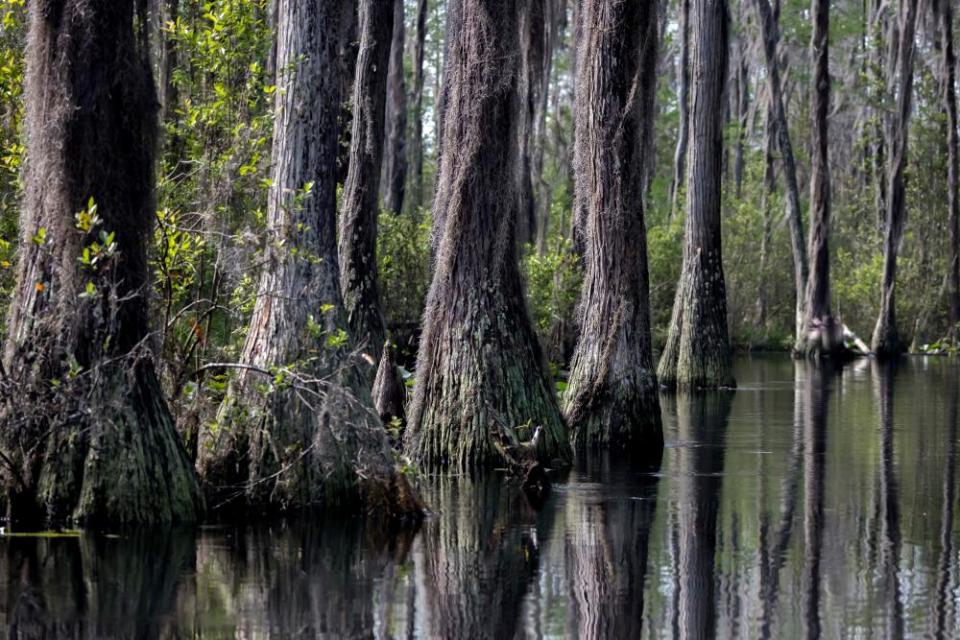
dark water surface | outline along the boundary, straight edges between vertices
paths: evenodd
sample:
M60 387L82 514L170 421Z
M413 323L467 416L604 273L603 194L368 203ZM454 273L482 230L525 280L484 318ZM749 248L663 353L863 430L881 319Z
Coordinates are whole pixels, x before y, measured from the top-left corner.
M12 637L154 638L423 637L435 638L838 637L956 637L960 594L960 525L957 521L958 365L946 359L912 358L893 370L862 360L837 373L814 368L781 356L737 360L737 393L661 398L667 446L659 472L644 474L599 460L556 486L546 506L536 511L514 487L489 480L481 484L446 479L427 482L423 490L436 513L416 535L387 538L357 520L207 529L200 532L63 539L9 538L0 539L0 625Z

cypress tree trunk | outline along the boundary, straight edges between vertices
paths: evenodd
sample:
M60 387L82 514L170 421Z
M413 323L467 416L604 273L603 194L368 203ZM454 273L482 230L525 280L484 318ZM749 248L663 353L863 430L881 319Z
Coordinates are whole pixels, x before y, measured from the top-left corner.
M544 88L542 81L544 58L545 5L548 0L529 0L521 5L519 33L520 32L521 67L519 87L521 98L519 126L517 138L519 161L517 165L518 240L522 244L533 242L537 235L536 199L534 195L534 140L538 107Z
M939 31L943 56L941 69L944 107L947 118L947 163L949 249L948 264L949 304L949 328L947 335L957 340L960 321L960 192L958 192L958 173L960 173L960 160L958 160L958 119L956 85L956 61L953 38L953 8L950 0L942 0L939 4Z
M407 121L406 90L403 59L405 35L403 0L394 0L394 12L392 39L389 57L389 68L387 74L387 108L382 182L380 188L384 209L399 214L403 209L407 169L405 151Z
M691 31L690 18L690 12L691 0L679 0L680 15L679 20L679 28L681 36L681 50L679 76L680 85L678 98L679 108L679 120L677 144L674 157L674 173L671 185L671 213L678 211L680 205L679 201L681 185L685 182L690 120L689 110L690 106L690 51L691 47L690 36Z
M811 9L813 25L811 48L814 70L811 91L812 132L811 189L810 203L811 221L809 240L810 271L805 294L803 329L795 347L797 353L814 358L839 355L843 350L842 328L835 322L831 312L829 238L831 207L828 124L830 90L828 36L829 32L829 0L813 0Z
M153 189L157 102L149 65L145 15L135 16L137 3L132 0L69 0L31 4L27 50L26 115L29 160L26 168L19 272L10 312L0 415L8 512L12 518L37 524L73 522L112 526L196 520L204 509L197 484L154 372L149 335L147 250L155 208Z
M726 295L721 250L721 171L723 140L723 85L725 81L728 49L728 16L726 0L692 0L691 75L693 82L691 100L691 139L686 200L687 212L683 267L677 290L667 342L659 364L658 377L668 387L687 389L733 386L727 325Z
M799 338L803 329L804 309L809 268L803 228L799 186L793 150L789 132L787 115L783 95L777 52L779 39L778 26L779 14L771 8L769 0L755 0L762 28L764 54L766 63L768 91L771 99L779 146L781 151L788 206L787 216L794 262L795 306L795 337Z
M366 383L348 353L347 317L340 292L336 255L335 220L338 94L337 42L340 24L340 3L280 0L278 31L278 84L272 165L273 173L268 205L268 240L257 300L242 353L240 369L219 412L216 424L200 432L198 470L215 507L271 511L311 507L354 506L362 502L385 518L419 514L420 505L403 476L398 473Z
M897 328L895 295L896 283L897 259L906 220L906 193L905 172L907 161L908 126L911 110L913 78L914 34L917 15L917 0L899 0L899 44L894 65L895 79L896 110L891 123L889 143L890 153L887 179L888 183L885 222L883 230L884 266L881 293L880 313L873 333L871 348L879 359L900 356L907 349Z
M378 206L378 192L380 176L388 67L395 12L393 0L363 0L360 4L360 42L352 102L353 120L349 169L342 195L342 204L339 221L339 249L340 287L352 336L360 347L370 354L373 362L379 362L386 331L379 296L376 250ZM375 372L370 369L370 380Z
M618 3L611 0L585 0L582 5L581 69L576 100L576 137L587 161L577 167L577 188L587 208L586 236L586 275L581 297L581 334L572 362L563 408L576 446L605 446L660 453L663 441L658 396L659 391L652 356L649 313L649 290L643 198L643 176L647 155L645 129L652 106L637 96L647 96L651 77L643 65L655 65L655 57L645 53L657 47L656 3Z
M515 237L516 195L512 187L517 159L514 141L518 129L520 53L518 44L519 10L513 0L454 0L458 24L449 46L444 83L447 103L444 108L443 155L434 206L435 229L437 233L434 276L428 296L417 366L417 377L406 436L407 451L424 465L469 469L501 463L491 441L491 431L528 424L544 427L537 448L542 460L570 455L566 430L558 410L553 386L545 375L542 356L526 312L518 265Z
M775 195L776 185L776 177L774 159L775 122L773 117L771 101L768 94L766 101L764 124L764 166L763 189L761 200L761 209L763 216L763 228L761 240L759 269L760 275L755 310L757 327L762 329L766 326L768 301L766 287L770 247L772 239L773 223L772 201Z
M745 35L739 35L737 44L736 95L737 137L734 168L735 193L738 201L741 197L745 166L745 147L750 116L750 94L746 39ZM746 21L742 2L738 6L738 21L746 27Z
M416 37L414 42L413 61L413 90L412 107L414 111L413 131L410 142L410 163L412 170L409 204L412 211L424 205L424 178L423 174L424 164L423 141L423 117L424 65L428 10L428 0L418 0L417 7Z

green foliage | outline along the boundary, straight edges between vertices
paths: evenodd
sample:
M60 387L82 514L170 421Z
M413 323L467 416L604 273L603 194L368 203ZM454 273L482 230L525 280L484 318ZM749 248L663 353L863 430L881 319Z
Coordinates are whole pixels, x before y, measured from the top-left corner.
M378 222L377 253L381 301L388 325L394 326L420 322L431 278L430 249L432 223L428 212L420 211L418 215L396 214L383 210L380 214Z
M541 255L530 246L521 260L529 308L534 327L549 356L553 359L562 358L564 331L573 325L582 285L583 275L581 260L573 250L572 242L566 237L552 236L546 249Z

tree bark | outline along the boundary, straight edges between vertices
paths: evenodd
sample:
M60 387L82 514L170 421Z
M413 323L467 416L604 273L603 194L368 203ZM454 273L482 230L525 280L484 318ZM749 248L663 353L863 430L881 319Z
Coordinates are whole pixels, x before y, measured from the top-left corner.
M428 0L417 0L417 10L416 33L413 48L413 89L412 106L414 114L413 130L410 141L410 165L412 170L409 200L409 208L414 211L418 208L424 206L425 193L424 188L423 114L424 68L427 22L429 8Z
M587 208L586 235L586 274L580 302L580 337L573 359L563 407L575 447L600 446L659 454L663 443L657 383L652 354L649 312L649 285L642 186L647 156L645 129L651 107L643 97L649 94L646 83L656 80L644 65L655 65L655 57L646 52L657 47L656 3L618 3L611 0L586 0L582 4L581 70L576 101L576 135L586 161L577 167L577 187Z
M782 157L784 177L787 188L787 220L790 232L794 264L795 304L795 337L799 338L803 329L804 308L809 267L806 251L802 219L801 201L794 155L790 136L777 55L779 36L778 28L779 12L775 13L771 7L769 0L756 0L756 5L759 13L763 36L763 47L766 64L768 90L772 103L778 141Z
M150 69L146 28L133 0L67 0L30 6L26 90L27 161L19 272L10 312L0 415L8 515L18 521L56 526L71 521L93 526L193 521L203 513L203 501L155 374L149 332L147 289L151 277L146 255L155 211L153 187L158 105Z
M340 25L340 4L280 0L278 32L278 83L272 164L273 172L268 204L268 244L256 302L241 357L242 368L231 384L214 425L200 432L198 470L215 507L228 511L281 511L312 507L325 508L367 506L384 519L419 515L420 501L395 467L384 431L372 403L368 387L349 354L347 318L340 292L335 233L338 80L337 43Z
M546 53L545 41L546 23L546 6L552 0L529 0L522 4L520 16L520 46L522 58L520 78L520 91L522 100L517 140L520 161L517 166L518 222L518 239L521 244L533 243L537 236L537 203L535 195L536 176L534 156L537 144L535 137L539 130L537 119L546 88L543 77Z
M680 206L679 202L681 185L685 183L690 120L690 51L691 47L690 38L691 27L690 22L690 12L691 0L679 0L680 15L679 20L679 29L681 36L681 51L679 67L679 90L678 94L679 112L679 119L677 145L674 157L674 173L671 185L671 213L678 211Z
M811 216L808 248L810 260L810 270L805 295L803 327L795 348L797 353L813 359L840 355L843 350L842 327L834 320L831 310L831 293L829 243L831 208L831 186L830 182L828 120L830 100L829 51L828 45L829 27L829 0L813 0L811 10L813 26L811 41L811 55L814 65L811 92L812 133L811 184L810 206Z
M772 201L776 194L776 176L774 160L774 151L776 135L772 104L768 92L765 111L764 124L764 166L763 189L761 200L761 209L763 216L763 229L761 238L758 292L755 305L756 325L761 329L765 327L767 320L768 303L767 294L767 278L770 248L772 240L773 222Z
M567 433L559 412L552 383L546 377L541 353L526 312L519 271L515 235L516 195L511 187L518 160L514 140L518 129L520 53L518 44L519 8L510 0L455 0L458 25L450 42L445 77L444 151L434 206L434 218L437 235L434 273L428 297L417 365L417 377L406 436L407 451L421 464L466 470L500 463L490 436L494 428L511 428L528 423L545 429L537 449L541 459L569 458Z
M893 65L896 102L896 109L891 123L889 141L890 152L887 179L887 198L883 233L884 265L881 287L880 313L873 333L871 348L878 358L889 358L901 355L907 348L900 336L896 319L896 278L898 254L906 220L906 189L905 172L907 160L908 125L911 111L913 82L914 35L917 16L917 0L900 0L898 21L899 27L899 44Z
M737 199L741 199L745 165L745 150L750 112L750 99L749 70L747 62L747 55L746 36L742 34L737 39L736 99L737 137L734 167L735 195ZM746 19L743 8L743 3L738 3L738 19L742 26L746 28Z
M403 0L394 0L394 14L392 40L389 57L389 67L387 78L387 107L384 157L382 170L381 193L384 209L396 213L402 213L404 202L407 170L405 153L407 120L406 89L403 58L404 50L405 32Z
M352 103L353 125L348 176L341 195L342 205L339 220L339 248L340 286L351 334L357 345L371 355L371 362L379 362L386 335L385 323L380 302L376 252L379 184L384 140L381 134L384 128L387 76L395 14L395 3L391 0L363 0L360 4L360 43ZM370 367L369 376L372 382L374 370Z
M691 75L693 82L691 100L691 139L686 200L687 212L683 266L675 300L667 342L659 364L658 375L661 383L674 388L691 389L730 386L735 384L732 373L727 325L726 294L721 249L721 170L723 142L723 85L725 81L728 51L728 16L726 0L692 0Z
M956 84L956 60L953 37L953 8L951 0L940 0L938 13L939 23L938 29L943 57L941 69L944 108L947 118L947 175L949 244L948 267L949 305L949 323L948 336L956 340L960 331L960 193L958 193L958 174L960 174L960 141L958 141L958 118Z

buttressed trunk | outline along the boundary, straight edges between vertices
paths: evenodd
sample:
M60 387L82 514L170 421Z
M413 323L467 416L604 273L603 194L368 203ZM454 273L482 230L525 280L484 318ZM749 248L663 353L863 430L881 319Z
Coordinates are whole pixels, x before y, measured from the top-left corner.
M338 80L336 51L340 3L281 0L278 12L278 84L272 164L273 172L268 207L268 243L256 304L241 357L241 369L232 383L214 425L200 432L198 470L215 508L279 511L310 507L355 507L361 503L385 518L419 514L419 500L395 468L383 428L373 408L370 393L351 356L347 320L339 288L335 233Z
M832 316L830 300L830 277L829 238L831 206L828 130L830 91L828 37L829 31L829 0L813 0L812 13L814 26L811 43L814 71L811 90L812 132L811 185L811 222L808 248L810 260L810 269L805 296L803 329L795 347L797 353L813 358L836 355L843 351L842 331Z
M31 3L27 51L26 114L29 161L26 167L19 274L11 309L8 339L5 350L6 380L0 373L0 418L6 465L3 470L9 515L16 520L57 524L70 520L84 524L113 526L196 520L204 507L194 476L155 375L148 335L147 250L155 208L153 191L157 101L150 70L145 29L135 30L135 0L67 0Z
M723 91L728 51L728 16L726 0L693 0L691 10L692 25L691 42L691 125L686 197L687 212L683 266L672 315L668 338L658 367L658 378L666 386L684 389L713 388L733 385L727 324L726 295L721 250L721 172L723 141Z
M360 41L353 95L353 123L349 169L342 196L343 204L339 221L339 250L340 284L351 332L359 347L369 353L374 363L379 362L386 331L380 303L376 254L378 194L383 146L383 132L387 81L387 73L395 11L391 0L364 0L360 5ZM373 380L374 370L371 365L368 377Z
M469 469L501 463L490 438L491 431L527 425L544 427L537 450L542 459L570 457L567 435L550 381L545 374L541 353L527 315L521 285L515 239L516 213L515 178L517 118L520 100L517 85L520 66L518 39L518 4L510 0L454 0L458 24L448 48L445 82L443 153L434 208L436 255L417 363L417 377L406 436L407 451L422 464Z
M880 312L873 334L871 348L879 358L899 357L906 349L906 345L901 338L897 327L895 295L898 254L906 220L906 185L905 174L907 159L908 126L911 110L913 80L914 36L918 0L899 0L899 44L895 62L896 109L890 126L888 180L885 220L883 227L884 267L881 288Z
M582 5L581 67L576 100L577 141L583 148L583 162L577 165L577 188L586 207L586 275L581 300L581 335L573 358L564 408L575 446L614 446L639 452L648 449L659 455L663 442L656 375L652 355L649 313L649 291L643 199L643 176L647 155L645 129L653 105L639 97L648 95L646 83L652 80L643 65L655 64L656 57L645 53L657 47L657 3L619 3L608 0L586 0Z

